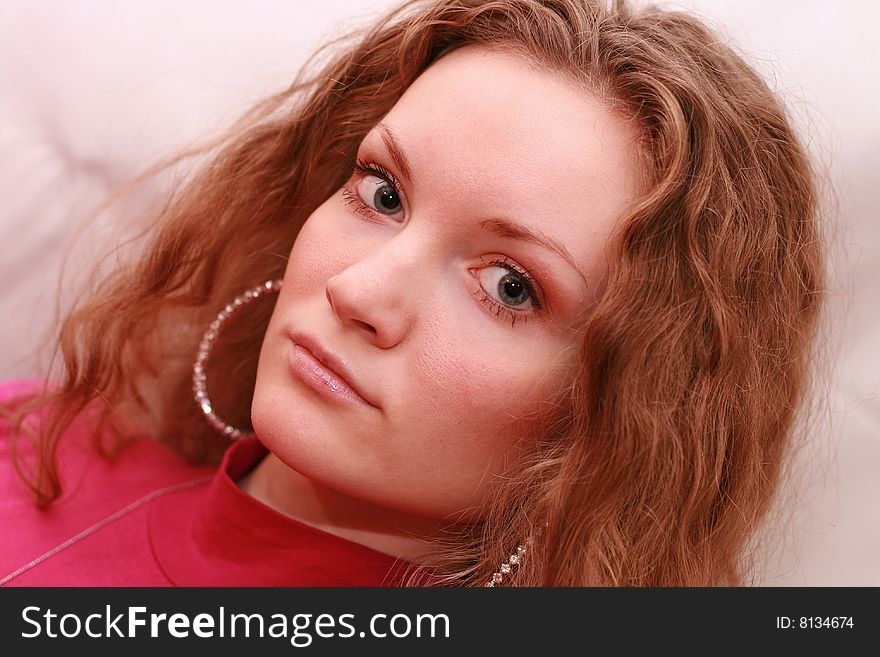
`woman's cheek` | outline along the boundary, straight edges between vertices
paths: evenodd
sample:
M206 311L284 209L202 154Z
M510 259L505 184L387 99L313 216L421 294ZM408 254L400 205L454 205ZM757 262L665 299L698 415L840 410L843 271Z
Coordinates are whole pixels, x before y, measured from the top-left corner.
M328 278L343 270L351 259L340 245L348 243L344 240L340 240L338 234L332 230L332 217L325 216L331 211L322 206L305 222L296 239L289 258L288 273L296 277L292 283L301 289L312 289L317 285L324 286Z
M424 391L427 410L439 421L446 425L453 416L462 426L462 430L479 425L479 431L491 430L493 425L507 421L532 389L535 381L534 371L502 351L488 349L476 342L429 340L429 346L419 354L415 371L417 382L412 389Z

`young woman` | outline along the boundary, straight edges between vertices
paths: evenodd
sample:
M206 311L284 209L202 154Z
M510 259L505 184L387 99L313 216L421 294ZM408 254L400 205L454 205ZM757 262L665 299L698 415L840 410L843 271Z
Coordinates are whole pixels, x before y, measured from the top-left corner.
M805 392L824 281L812 168L778 100L756 73L693 16L591 0L410 1L343 45L319 71L301 75L289 90L261 104L146 229L144 251L107 278L62 324L59 339L65 377L53 383L8 382L3 389L3 525L0 582L12 585L705 585L746 583L752 536L769 508Z

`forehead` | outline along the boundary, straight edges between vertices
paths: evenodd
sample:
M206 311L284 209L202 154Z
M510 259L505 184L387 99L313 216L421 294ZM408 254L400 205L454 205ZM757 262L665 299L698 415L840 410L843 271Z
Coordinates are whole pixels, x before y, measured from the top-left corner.
M429 203L442 199L454 202L457 210L483 216L504 216L537 228L565 244L585 272L591 270L614 225L635 197L638 189L638 134L635 127L611 111L606 103L558 75L539 70L516 55L470 45L445 55L419 76L382 120L396 135L411 164L414 178L412 194ZM378 146L383 142L375 129L364 142Z

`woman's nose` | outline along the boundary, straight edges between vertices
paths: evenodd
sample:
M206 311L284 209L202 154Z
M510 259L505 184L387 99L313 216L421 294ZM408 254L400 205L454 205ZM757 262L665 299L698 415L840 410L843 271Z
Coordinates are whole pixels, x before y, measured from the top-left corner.
M361 259L328 279L325 287L326 297L334 313L341 323L365 331L373 343L382 348L390 348L401 342L411 329L416 313L416 294L419 284L419 263L410 247L408 253L402 248L385 248Z

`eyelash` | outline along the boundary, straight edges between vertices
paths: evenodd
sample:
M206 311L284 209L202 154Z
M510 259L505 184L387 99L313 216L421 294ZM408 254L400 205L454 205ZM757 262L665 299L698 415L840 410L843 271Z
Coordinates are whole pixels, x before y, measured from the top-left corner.
M543 305L539 299L534 279L523 269L505 257L491 261L488 265L501 267L518 276L522 281L532 301L532 309L527 311L515 309L500 303L494 299L479 285L474 296L492 312L498 318L507 317L513 327L519 321L528 321L535 316L535 311L543 310ZM358 173L379 178L390 184L400 200L402 205L403 195L401 191L401 185L393 175L378 163L356 159L351 164L353 175ZM350 206L359 214L370 220L374 220L376 215L383 216L365 203L357 193L345 186L342 191L342 196L346 205Z
M394 176L380 165L373 162L367 162L357 159L351 163L350 167L353 171L353 175L358 173L366 175L370 175L381 179L390 185L401 200L402 204L403 197L400 184ZM343 188L342 195L346 204L350 206L367 219L373 220L377 212L363 202L358 194L352 192L347 186Z
M538 296L533 278L524 270L504 257L490 262L490 266L498 266L518 276L522 281L532 301L532 308L528 310L518 310L498 302L490 296L480 285L474 295L492 311L500 319L503 315L509 319L513 328L518 320L528 321L536 316L535 312L543 308Z

